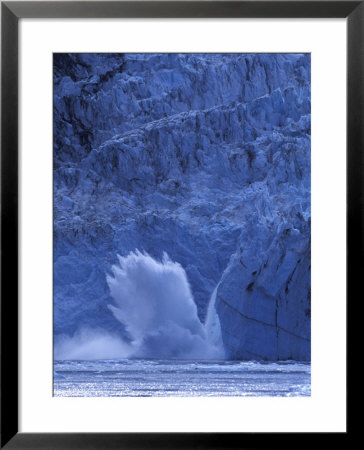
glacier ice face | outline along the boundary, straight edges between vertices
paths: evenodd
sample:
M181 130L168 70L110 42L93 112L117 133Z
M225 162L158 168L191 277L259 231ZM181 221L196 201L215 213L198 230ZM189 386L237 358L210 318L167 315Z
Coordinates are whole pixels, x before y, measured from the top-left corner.
M117 262L117 253L123 257L138 249L161 261L164 251L186 271L200 320L205 322L210 297L216 288L215 307L220 320L222 338L227 356L234 359L310 359L310 56L305 54L54 54L54 331L56 340L93 328L128 339L128 332L107 305L116 306L105 276Z

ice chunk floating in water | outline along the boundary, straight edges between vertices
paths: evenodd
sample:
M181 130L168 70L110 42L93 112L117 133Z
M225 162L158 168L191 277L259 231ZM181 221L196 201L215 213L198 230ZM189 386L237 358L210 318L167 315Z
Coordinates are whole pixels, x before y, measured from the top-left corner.
M221 338L217 339L216 334L208 331L216 329L218 318L213 304L210 310L211 318L206 322L209 326L203 326L198 317L197 310L185 272L181 265L172 261L165 253L162 261L157 261L147 254L135 251L124 257L118 256L119 264L112 267L113 274L106 277L115 305L108 305L114 315L125 327L131 340L131 356L135 357L164 358L179 358L220 359L224 356ZM215 327L210 327L213 320Z

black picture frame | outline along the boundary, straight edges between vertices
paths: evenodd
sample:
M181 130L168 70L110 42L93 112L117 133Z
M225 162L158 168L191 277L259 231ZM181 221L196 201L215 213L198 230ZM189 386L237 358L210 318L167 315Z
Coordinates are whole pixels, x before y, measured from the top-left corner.
M360 276L364 273L363 254L363 205L364 193L363 176L364 114L364 1L235 1L79 1L65 2L1 1L1 8L1 448L14 449L99 449L190 448L253 448L270 447L277 440L282 444L296 445L298 437L297 433L285 434L283 442L281 433L135 433L18 433L18 262L18 103L18 21L22 18L242 18L347 18L347 291L346 306L349 314L348 303L358 297ZM335 433L335 442L345 445L349 435L349 409L347 409L347 433ZM302 433L299 438L300 445L310 439L310 433ZM315 433L315 444L324 438L327 443L327 434Z

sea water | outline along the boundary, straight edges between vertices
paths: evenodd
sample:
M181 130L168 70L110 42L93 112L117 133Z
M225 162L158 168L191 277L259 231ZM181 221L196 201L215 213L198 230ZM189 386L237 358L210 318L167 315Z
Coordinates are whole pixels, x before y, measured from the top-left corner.
M166 360L124 359L120 360L75 361L54 361L54 397L120 397L124 396L137 397L168 396L179 397L196 396L200 397L223 396L311 396L311 366L307 363L288 361L283 362L227 361Z

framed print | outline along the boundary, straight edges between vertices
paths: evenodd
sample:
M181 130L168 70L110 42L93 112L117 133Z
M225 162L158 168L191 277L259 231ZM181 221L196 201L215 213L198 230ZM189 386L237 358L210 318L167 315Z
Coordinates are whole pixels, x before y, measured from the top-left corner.
M2 445L6 448L72 448L219 447L250 447L285 435L286 439L309 438L310 433L336 433L338 438L347 439L347 305L362 267L361 233L363 80L362 48L363 2L191 2L2 2L2 218L1 413Z
M310 165L311 59L307 53L111 53L53 53L54 117L54 189L53 194L54 290L54 396L138 396L206 396L310 396L310 319L311 315L310 252ZM112 101L113 95L125 97ZM106 124L105 112L111 116Z

